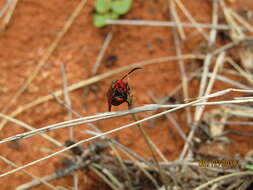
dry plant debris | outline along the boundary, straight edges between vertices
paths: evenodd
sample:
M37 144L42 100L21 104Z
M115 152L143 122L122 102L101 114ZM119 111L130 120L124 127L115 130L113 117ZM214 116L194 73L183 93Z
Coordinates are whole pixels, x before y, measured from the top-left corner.
M61 24L62 28L47 26L54 35L53 39L36 59L37 64L28 71L13 74L13 79L24 74L21 85L16 87L11 96L5 97L8 87L4 85L9 77L6 72L11 64L11 56L0 55L2 64L3 74L0 78L0 96L7 102L1 104L0 116L1 148L0 179L2 188L20 190L41 188L58 189L90 189L136 190L140 189L175 190L195 189L230 190L253 190L253 148L252 140L253 134L252 125L253 101L252 94L253 48L252 5L248 7L246 2L220 0L188 2L182 0L156 1L132 1L131 11L119 20L107 20L102 23L108 25L102 29L94 29L91 22L93 11L89 9L94 6L90 1L80 0L79 4L71 4ZM1 33L0 42L4 44L11 40L11 32L18 22L18 17L30 2L24 2L16 0L10 0L0 4ZM134 76L136 84L133 91L139 91L130 95L127 83L122 82L123 78L112 84L108 94L109 111L111 104L116 106L124 102L128 103L128 107L115 108L116 112L105 112L104 106L109 79L120 73L145 66L142 76ZM35 118L26 120L22 117L29 112L34 117L45 115L43 125L38 125ZM50 81L50 92L41 91L41 75ZM54 157L53 163L59 166L44 172L39 172L41 165L46 165ZM86 79L78 78L80 69L79 63L85 65ZM58 62L51 65L57 65L58 76L53 72L49 74L49 62ZM82 37L83 31L76 32L78 23L83 27L84 21L88 32ZM81 45L73 40L73 34L82 36L76 41L84 41L89 45ZM165 136L163 126L170 123L167 129L170 136ZM35 2L46 6L54 6L46 2ZM82 50L79 58L73 49ZM6 183L8 178L17 181L12 184ZM27 143L32 151L23 151ZM247 145L246 149L237 145L242 142ZM23 130L11 128L11 125L20 126ZM69 181L71 175L71 187L64 182ZM84 123L90 128L83 130ZM135 126L139 129L137 137L133 138L137 133ZM67 46L65 40L72 40ZM58 185L58 179L65 179ZM95 36L89 41L88 35ZM66 110L67 114L62 123L63 117ZM79 99L82 92L84 100ZM37 149L41 150L35 158ZM33 53L32 46L27 48ZM23 176L32 178L23 180ZM65 53L58 53L58 48ZM137 148L130 148L133 143ZM61 110L56 114L53 110ZM87 181L92 181L90 187ZM53 87L54 82L58 84Z

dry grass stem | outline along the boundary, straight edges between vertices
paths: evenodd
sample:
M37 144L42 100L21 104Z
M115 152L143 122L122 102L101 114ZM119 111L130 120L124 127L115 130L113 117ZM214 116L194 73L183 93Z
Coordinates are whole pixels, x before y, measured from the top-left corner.
M179 125L176 121L172 116L173 115L168 114L164 115L166 116L166 119L170 121L173 125L173 126L178 132L183 139L184 139L185 143L187 143L191 144L191 142L187 140L187 137L186 136ZM160 103L154 95L153 93L149 92L148 93L148 94L155 103L158 104Z
M188 79L188 77L187 77L184 65L184 61L181 59L180 58L178 62L179 66L181 75L181 79L183 92L184 99L188 99L189 97ZM180 57L182 53L179 36L178 35L177 31L174 28L173 30L173 34L175 46L176 51L176 55ZM191 113L189 108L186 108L186 112L188 127L192 122L192 118ZM175 9L174 3L175 2L171 0L170 3L171 16L172 20L176 20L175 15L174 13L173 15L173 9Z
M107 35L105 40L103 44L101 49L100 50L99 54L96 60L96 62L92 70L92 75L95 75L96 74L100 64L106 51L106 50L108 47L113 36L113 32L111 30Z
M230 8L229 11L232 16L240 23L246 28L248 28L246 29L252 33L253 33L253 27L242 17Z
M233 39L235 41L242 39L246 38L245 37L245 36L241 29L235 21L232 15L231 16L231 12L229 8L228 8L223 0L220 0L219 2L223 10L225 17L225 18L227 22L231 28L230 35L232 40Z
M179 26L185 28L196 28L196 25L195 25L191 23L182 22L178 23L169 21L156 21L138 20L129 20L125 19L123 20L107 20L107 24L110 25L124 25L143 26L147 26L166 27L175 27ZM205 23L196 23L199 28L207 29L226 30L230 30L230 28L228 25L224 24L218 24L215 26L211 25L213 24ZM242 31L246 29L241 27Z
M70 97L67 89L68 85L66 73L64 64L62 62L61 64L61 72L63 84L63 91L64 99L66 103L66 105L71 109L67 109L68 111L68 119L71 120L72 118L72 111L69 110L73 110L71 108L71 99ZM73 141L74 139L74 133L73 128L69 128L69 139Z
M249 44L253 42L253 38L251 35L250 37L246 37L242 39L237 40L226 44L225 45L218 48L213 51L212 54L215 55L220 53L224 51L226 51L237 46L241 45L245 45Z
M68 89L69 92L79 89L86 86L90 85L119 73L130 70L131 69L136 67L140 67L154 64L165 63L169 61L173 61L181 59L202 59L204 55L195 55L192 54L188 55L182 55L181 57L175 56L158 58L140 62L125 66L126 67L121 67L117 69L89 78L69 86ZM11 117L15 117L25 111L37 105L41 104L54 98L51 94L46 96L42 97L28 104L22 106L17 109L10 114ZM55 96L59 96L63 94L63 90L59 90L55 92L54 91ZM7 121L5 120L0 123L0 129L3 128Z
M109 143L110 146L116 156L117 159L120 165L121 166L126 179L127 179L127 188L128 186L129 190L133 190L134 188L132 187L132 183L133 184L131 179L129 175L126 167L120 155L117 150L112 143Z
M33 165L40 162L48 159L54 156L70 149L81 144L88 142L106 135L111 134L124 129L131 127L148 120L153 119L172 112L182 109L188 106L198 106L197 102L200 105L210 105L214 105L228 103L234 103L253 102L253 99L241 100L222 101L218 102L213 102L201 103L204 99L216 97L221 96L230 92L239 92L252 93L252 90L229 89L225 89L227 90L220 91L209 95L205 97L202 97L194 101L185 104L177 105L173 108L157 114L148 117L117 128L86 139L80 141L68 147L62 149L37 160L34 161L12 170L8 172L6 172L0 175L0 178L11 174L22 169ZM61 128L63 124L69 123L69 121L65 122L58 124L57 123L54 127L50 126L39 129L32 132L20 134L0 141L0 143L2 143L18 139L26 138L34 135L42 133L42 132L54 129ZM99 117L102 115L107 115L102 119L111 118L113 114L115 118L120 116L119 115L133 114L134 113L140 112L140 109L136 108L133 109L120 112L115 112L100 114L95 115L97 116L89 116L85 118L91 120L86 120L86 122L78 122L74 124L73 124L71 120L68 126L72 126L85 123L91 122L95 121L90 118ZM146 111L157 110L151 105L149 109L146 109ZM160 106L158 105L153 105L157 108L168 107L165 105ZM80 118L79 121L83 119L84 118ZM97 118L96 121L98 120Z
M225 179L237 176L252 175L253 175L253 172L251 172L247 171L249 172L244 171L246 172L237 172L230 174L221 176L209 181L208 182L201 185L196 188L193 189L195 190L200 190L212 184Z
M235 69L236 70L240 73L240 75L244 77L245 79L251 83L252 86L253 84L253 79L251 75L251 74L246 71L243 70L232 58L228 57L227 58L228 63L232 65Z
M72 111L69 110L72 110L71 106L72 104L71 99L69 95L69 93L67 89L68 85L67 77L65 69L65 66L62 62L61 64L61 72L63 83L63 89L64 99L66 103L70 109L68 109L68 119L71 120L72 118ZM78 190L78 173L74 173L73 176L73 182L74 190ZM74 141L74 128L69 128L68 131L69 139L73 141Z
M127 152L123 149L120 148L119 150L123 152L129 159L130 157L130 159L144 174L154 185L157 189L159 189L159 185L158 185L156 180L154 179L152 175L148 174L150 173L148 172L146 167L148 167L148 166L154 169L156 169L151 163L147 161L143 158L143 161L141 163L137 161ZM143 166L144 165L146 166Z
M218 57L212 73L212 77L210 79L208 85L205 80L204 88L203 86L202 89L200 96L201 96L202 93L204 93L204 96L208 96L210 94L213 87L214 83L216 79L217 74L220 68L222 67L225 60L225 51L218 56ZM200 106L196 108L195 117L195 123L193 128L190 132L187 140L191 142L192 138L193 137L198 125L197 124L200 120L205 107L206 106ZM189 145L190 144L186 143L180 156L181 160L185 154L189 147ZM206 80L207 76L207 72L203 72L202 79ZM206 99L202 101L204 102L203 103L207 101L207 99ZM206 67L209 67L209 63L208 66ZM211 56L210 59L211 61ZM205 69L205 66L204 67ZM203 76L204 75L206 76Z
M20 126L31 131L37 130L35 129L37 128L34 128L27 124L21 121L14 118L12 118L6 115L0 113L0 117L7 120ZM63 147L63 144L55 139L51 137L46 134L40 134L41 136L55 145L59 147Z
M159 172L161 181L165 184L165 189L168 190L167 186L168 184L168 183L166 179L165 174L161 167L160 166L157 158L155 152L165 161L167 161L167 160L164 155L163 155L159 149L147 134L140 123L138 123L137 126L147 145L150 150L151 153L157 168ZM133 112L132 117L135 122L138 121L136 116ZM131 106L130 104L129 109L133 106L133 102L131 102Z
M208 41L209 45L210 46L215 45L215 43L217 35L217 28L215 28L218 24L218 2L217 0L213 0L212 3L212 25L215 27L211 29L210 33L209 42Z
M203 72L201 78L199 90L199 94L198 96L200 97L204 95L205 90L207 82L208 77L207 76L207 75L209 71L209 67L211 63L212 59L212 55L209 53L208 55L207 53L206 59L205 57ZM201 108L197 107L196 106L195 112L194 121L197 122L199 118L198 116L199 110Z
M218 73L218 72L223 65L225 60L225 52L222 53L218 55L216 63L213 70L212 75L207 86L207 87L204 88L206 89L204 95L205 96L206 96L210 94L214 85L215 79L216 81L216 77ZM204 110L204 106L200 106L202 107L199 107L195 110L198 110L198 112L196 112L195 119L195 121L199 121ZM206 75L207 77L207 73L205 73Z
M92 164L90 167L93 171L109 185L112 189L117 190L123 190L123 184L120 183L114 175L109 172L106 168L103 168L97 164Z
M172 0L168 0L169 5L170 9L171 17L173 18L172 21L172 23L174 18L176 24L177 30L180 36L181 40L185 40L186 38L183 27L182 27L180 18L177 13L177 12L174 1Z
M204 38L204 40L205 38L207 42L208 40L208 36L203 29L199 27L199 26L191 14L185 7L183 3L182 4L181 0L173 0L181 10L184 14L195 27L198 31Z
M216 75L216 80L218 80L231 85L232 86L242 89L246 90L250 90L253 89L249 86L243 84L234 80L233 80L221 75ZM214 74L209 72L207 75L210 79L213 75Z
M142 161L146 161L144 159L137 154L126 147L115 140L105 135L106 136L101 136L101 139L104 140L108 140L115 145L126 152L130 155L131 155L137 159ZM57 102L72 113L78 118L81 118L81 115L73 110L68 105L63 102L62 102L60 98L56 96L52 93L52 96L54 96ZM91 123L87 123L87 124L92 130L93 131L87 130L85 130L85 133L88 134L95 136L100 134L102 133L95 125Z
M3 22L0 27L1 32L5 30L10 22L11 19L16 8L18 1L19 0L12 0L14 1L9 1L9 3L7 4L10 4L6 7L7 11L6 9L7 12L3 20ZM4 14L4 11L3 12Z
M177 110L182 109L189 106L198 106L219 105L237 103L242 103L253 102L253 97L252 99L246 98L248 99L232 100L223 101L209 102L203 102L203 100L216 97L222 96L230 92L233 92L252 93L253 91L251 90L231 89L227 89L225 90L219 91L209 95L203 97L199 97L197 100L187 103L183 104L163 105L155 104L151 104L140 107L135 108L128 110L121 111L115 112L108 112L97 114L92 116L88 116L76 119L55 124L40 128L33 131L20 134L10 137L7 138L0 141L0 144L7 142L26 138L46 132L50 130L54 130L62 128L70 127L87 123L94 122L99 120L103 120L118 117L137 113L141 112L158 110L159 109L169 109L169 110L153 115L138 121L137 123L140 123L144 121L158 117ZM132 126L134 124L132 123L128 125Z
M47 181L42 178L37 177L29 172L23 169L21 171L35 180L42 184L44 184L51 189L56 190L57 190L57 188L51 184L47 183L49 182ZM2 156L0 156L1 161L2 160L9 165L10 165L15 168L18 168L18 166L13 162ZM24 190L24 188L16 188L16 190Z

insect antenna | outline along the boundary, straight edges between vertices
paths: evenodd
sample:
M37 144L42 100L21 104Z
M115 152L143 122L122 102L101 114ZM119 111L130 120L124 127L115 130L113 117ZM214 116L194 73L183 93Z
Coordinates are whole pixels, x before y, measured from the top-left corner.
M134 68L124 76L120 79L122 80L128 76L129 75L136 70L141 69L143 68L141 67L138 67Z

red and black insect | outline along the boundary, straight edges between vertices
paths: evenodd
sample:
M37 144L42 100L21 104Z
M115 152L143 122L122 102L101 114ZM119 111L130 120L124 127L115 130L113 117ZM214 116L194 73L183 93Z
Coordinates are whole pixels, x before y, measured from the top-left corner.
M131 105L130 98L130 88L128 82L125 82L123 81L124 79L125 78L133 72L138 69L143 69L139 67L137 67L133 69L119 80L113 80L110 87L107 92L108 108L110 112L111 110L111 105L116 106L117 106L125 102L127 102L129 106Z

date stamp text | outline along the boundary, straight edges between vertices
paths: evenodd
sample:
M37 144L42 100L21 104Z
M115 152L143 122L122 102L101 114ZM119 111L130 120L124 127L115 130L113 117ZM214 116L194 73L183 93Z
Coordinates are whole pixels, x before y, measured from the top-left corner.
M238 164L238 160L198 160L198 166L201 167L210 167L221 168L225 169L232 168L237 168Z

